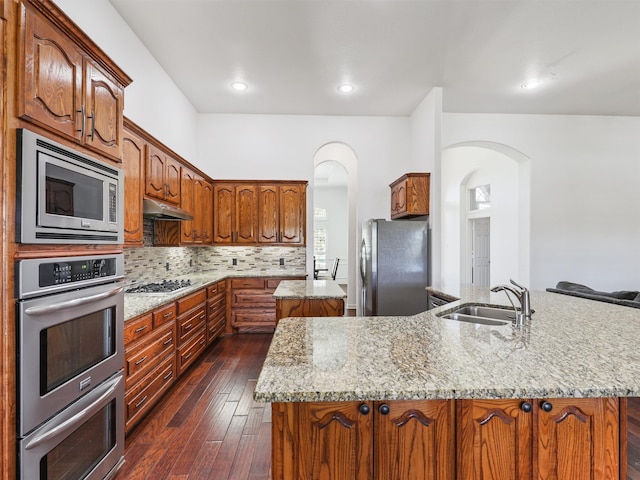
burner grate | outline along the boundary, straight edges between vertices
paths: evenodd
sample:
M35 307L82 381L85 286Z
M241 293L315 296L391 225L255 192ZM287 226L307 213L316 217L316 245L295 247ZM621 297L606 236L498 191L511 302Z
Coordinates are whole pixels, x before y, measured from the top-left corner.
M175 291L192 285L192 281L188 279L186 280L163 280L162 282L145 284L133 287L126 290L126 293L166 293Z

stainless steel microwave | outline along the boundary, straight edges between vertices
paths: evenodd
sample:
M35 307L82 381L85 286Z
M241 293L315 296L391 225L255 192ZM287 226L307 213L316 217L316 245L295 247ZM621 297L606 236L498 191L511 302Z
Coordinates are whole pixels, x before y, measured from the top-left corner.
M21 243L99 244L124 244L124 174L122 170L76 151L26 129L18 129L17 150L17 183L16 242Z

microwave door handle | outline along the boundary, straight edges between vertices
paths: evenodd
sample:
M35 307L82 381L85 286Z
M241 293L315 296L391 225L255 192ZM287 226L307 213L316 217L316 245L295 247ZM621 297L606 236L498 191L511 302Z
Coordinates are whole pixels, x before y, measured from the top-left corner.
M105 292L80 298L61 302L45 306L35 307L30 307L25 310L26 315L37 316L49 314L95 302L115 295L120 293L123 291L123 287L118 287L118 288Z
M68 430L74 429L83 422L86 417L93 414L103 407L102 402L107 398L112 395L122 380L122 375L110 381L109 384L104 385L105 391L94 401L88 406L68 419L51 429L42 434L37 436L24 447L27 450L37 447L39 445L52 439Z

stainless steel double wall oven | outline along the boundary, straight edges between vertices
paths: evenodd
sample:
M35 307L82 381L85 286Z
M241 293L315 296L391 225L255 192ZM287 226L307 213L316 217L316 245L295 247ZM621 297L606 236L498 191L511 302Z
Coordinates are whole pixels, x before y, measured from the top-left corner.
M68 245L64 250L69 256L61 256L57 247L50 258L32 258L17 260L15 264L17 359L17 427L18 479L23 480L100 480L112 477L124 460L124 255L120 253L83 256L74 253L74 246L99 243L112 244L118 249L123 242L123 178L121 170L26 130L19 130L17 160L17 241L23 243Z

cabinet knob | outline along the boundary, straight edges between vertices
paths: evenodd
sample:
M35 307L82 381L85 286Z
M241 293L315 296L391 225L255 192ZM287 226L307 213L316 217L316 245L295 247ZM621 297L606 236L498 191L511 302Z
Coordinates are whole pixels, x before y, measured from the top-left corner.
M359 410L361 414L366 415L370 413L370 409L369 405L365 403L366 404L362 404L359 408Z
M521 405L521 410L527 413L531 412L533 408L532 404L529 402L523 402Z
M385 415L389 414L390 410L390 408L388 404L381 404L379 408L379 413L383 415Z
M544 401L543 403L542 401L541 407L543 411L548 412L552 411L553 407L553 406L550 402L546 401Z

